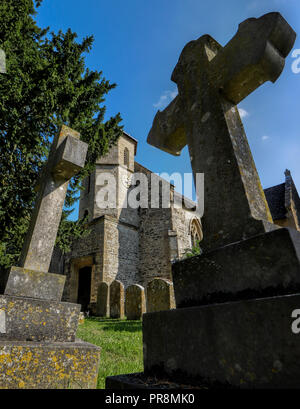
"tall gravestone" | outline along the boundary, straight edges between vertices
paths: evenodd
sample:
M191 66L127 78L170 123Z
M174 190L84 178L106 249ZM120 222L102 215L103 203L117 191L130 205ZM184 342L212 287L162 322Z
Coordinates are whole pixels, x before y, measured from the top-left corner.
M98 287L97 298L97 306L96 308L97 316L102 317L109 317L109 285L105 282L101 282Z
M116 318L123 319L125 315L125 293L124 286L120 281L116 280L110 284L109 291L110 314L111 319L112 318Z
M186 45L172 76L178 87L178 96L164 111L157 113L147 142L171 153L179 154L183 146L188 144L194 176L197 172L205 173L205 207L203 221L203 254L175 263L172 268L176 305L176 310L145 314L143 320L144 363L145 375L166 376L172 380L180 377L191 385L206 382L249 388L272 387L300 387L300 369L297 363L300 358L300 345L298 337L292 331L292 312L300 306L300 235L296 230L284 228L279 229L273 224L236 105L267 80L275 82L283 70L285 58L293 47L296 34L279 13L269 13L258 19L252 18L241 23L237 33L224 48L207 34ZM125 379L111 378L107 380L107 387L118 387ZM134 377L129 376L127 382L132 384Z
M144 289L141 285L135 284L126 288L125 303L125 310L126 316L128 320L140 320L146 311L145 293Z
M168 310L175 308L174 292L173 285L171 281L164 279L156 278L152 280L147 284L146 294L147 302L147 313Z
M38 189L38 193L21 257L19 267L12 267L9 276L4 295L0 295L0 388L28 388L32 389L57 388L96 388L100 353L100 348L75 339L81 305L61 302L61 298L65 281L65 276L49 273L48 270L55 242L69 180L84 166L88 145L79 140L80 134L63 125L60 132L54 139L48 160L42 172ZM0 69L2 73L5 66L1 60L0 52Z

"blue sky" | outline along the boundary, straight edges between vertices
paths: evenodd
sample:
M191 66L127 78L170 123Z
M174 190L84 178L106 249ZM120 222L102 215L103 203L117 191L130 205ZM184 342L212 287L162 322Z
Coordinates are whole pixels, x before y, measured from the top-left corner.
M92 69L102 70L105 77L118 85L106 99L108 117L120 112L123 119L124 129L139 141L136 160L155 172L191 172L188 148L184 149L180 157L175 157L150 146L145 142L157 109L163 109L170 101L176 91L176 85L169 79L185 43L208 33L224 46L236 32L239 23L249 17L258 17L270 11L279 11L299 35L293 50L300 49L300 4L298 0L140 0L45 0L38 11L37 20L40 26L49 26L54 31L70 29L78 33L79 38L93 34L95 38L93 49L86 59L87 66ZM292 72L292 64L295 60L291 54L287 57L284 72L275 84L266 83L245 99L239 106L246 132L256 165L264 188L284 182L284 169L290 168L297 187L300 192L300 141L299 137L300 89L300 75Z

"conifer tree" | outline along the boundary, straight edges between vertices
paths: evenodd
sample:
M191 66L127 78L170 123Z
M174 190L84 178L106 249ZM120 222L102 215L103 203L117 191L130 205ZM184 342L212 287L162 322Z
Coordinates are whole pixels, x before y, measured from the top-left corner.
M89 144L86 167L70 183L65 205L68 209L72 207L81 187L81 182L94 168L96 158L106 153L111 145L115 143L122 131L120 114L104 122L105 109L104 96L116 86L104 78L102 72L89 70L85 65L84 54L90 52L93 42L93 37L87 37L81 42L77 42L77 35L69 29L65 32L51 33L48 28L42 30L35 21L35 15L41 1L25 0L6 0L0 2L0 47L6 52L7 74L0 75L0 266L8 267L17 261L27 228L36 193L34 189L41 169L46 158L54 135L63 123L81 133L81 139ZM71 237L82 234L83 222L73 223L67 220L68 210L63 215L58 242L64 250L68 250Z

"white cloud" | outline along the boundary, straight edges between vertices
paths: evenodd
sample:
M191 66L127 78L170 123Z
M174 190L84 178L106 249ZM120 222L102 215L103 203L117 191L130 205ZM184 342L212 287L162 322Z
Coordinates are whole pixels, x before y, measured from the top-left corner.
M177 88L176 90L170 91L165 91L160 97L158 101L158 102L153 104L154 107L160 109L165 107L176 97L178 93Z
M242 108L238 108L238 109L240 116L242 119L248 117L249 115L249 114L246 110Z
M261 141L265 141L269 139L270 139L270 137L266 135L263 135L261 139L263 140Z

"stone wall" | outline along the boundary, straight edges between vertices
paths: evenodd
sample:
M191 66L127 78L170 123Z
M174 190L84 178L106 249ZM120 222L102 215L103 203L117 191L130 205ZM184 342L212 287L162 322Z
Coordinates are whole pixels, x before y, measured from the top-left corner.
M79 269L85 267L90 266L92 270L91 302L96 303L97 299L97 291L99 283L103 280L103 252L104 230L104 218L99 218L90 223L88 227L90 233L86 236L76 240L73 243L72 252L65 254L65 268L66 282L63 297L64 301L77 302L78 284L78 279Z
M117 221L110 218L105 218L105 230L104 253L103 280L109 283L114 280L118 280L122 282L125 288L130 285L136 283L138 270L139 258L139 237L137 229L130 225L127 225L123 223L118 223Z
M140 212L140 226L139 230L140 234L140 241L139 248L140 254L139 277L138 282L145 287L149 280L158 277L171 279L171 266L169 242L168 237L168 233L171 228L171 209L142 209Z
M172 207L171 215L172 219L172 226L173 230L177 232L178 254L178 258L182 258L186 250L192 247L190 231L190 227L191 221L196 217L195 212L181 208L176 208Z

